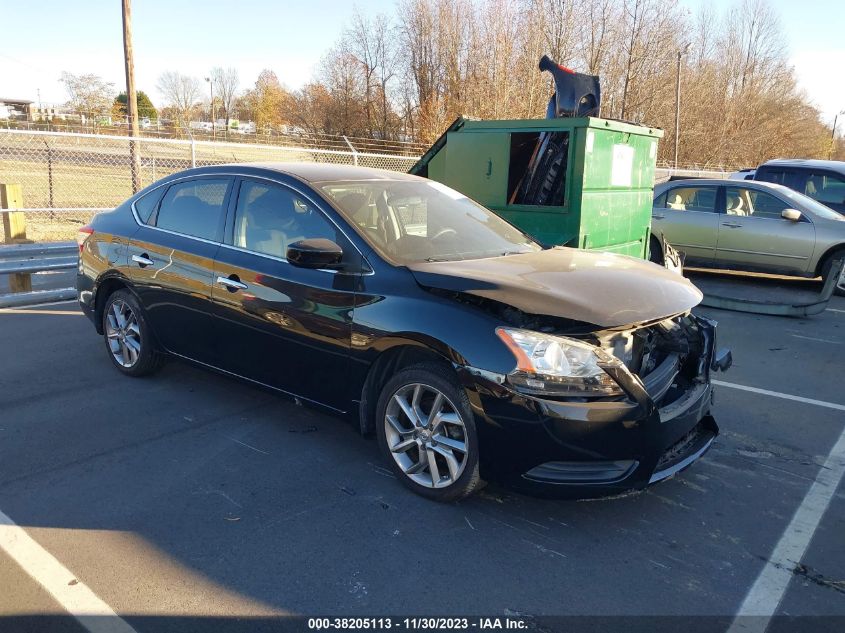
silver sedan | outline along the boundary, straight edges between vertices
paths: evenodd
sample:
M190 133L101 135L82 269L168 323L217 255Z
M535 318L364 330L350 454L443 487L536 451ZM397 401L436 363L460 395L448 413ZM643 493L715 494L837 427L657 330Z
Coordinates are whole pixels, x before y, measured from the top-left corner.
M652 218L651 259L662 263L661 236L670 244L685 253L687 265L714 268L733 269L813 277L825 274L836 256L845 256L845 217L812 199L780 185L765 182L698 179L669 181L655 186Z

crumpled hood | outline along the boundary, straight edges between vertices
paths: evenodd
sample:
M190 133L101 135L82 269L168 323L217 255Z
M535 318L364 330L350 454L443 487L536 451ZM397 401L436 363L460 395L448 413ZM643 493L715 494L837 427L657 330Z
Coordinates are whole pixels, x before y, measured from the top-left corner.
M693 284L679 275L653 263L626 256L561 247L539 252L465 261L427 262L408 265L420 286L467 293L507 304L528 314L552 316L594 324L601 327L618 327L656 320L687 311L702 301L703 295Z

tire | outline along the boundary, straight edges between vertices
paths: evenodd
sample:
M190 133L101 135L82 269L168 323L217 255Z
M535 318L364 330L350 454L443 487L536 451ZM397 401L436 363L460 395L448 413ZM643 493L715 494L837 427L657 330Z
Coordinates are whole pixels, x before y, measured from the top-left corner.
M833 261L839 258L845 258L845 249L838 249L826 257L821 269L821 275L823 280L826 280L833 263ZM841 296L845 296L845 284L837 285L834 290L834 294Z
M652 262L662 266L664 265L664 258L660 241L652 235L649 242L649 260Z
M142 308L132 293L124 289L113 292L106 300L102 316L103 336L108 355L114 366L125 375L136 377L150 375L159 369L163 363L163 357L156 348L154 338L145 318Z
M417 494L441 502L458 500L467 497L483 485L479 472L478 436L469 401L450 367L436 363L423 363L405 368L388 381L380 394L376 409L376 428L380 448L397 478ZM436 471L432 474L432 459Z

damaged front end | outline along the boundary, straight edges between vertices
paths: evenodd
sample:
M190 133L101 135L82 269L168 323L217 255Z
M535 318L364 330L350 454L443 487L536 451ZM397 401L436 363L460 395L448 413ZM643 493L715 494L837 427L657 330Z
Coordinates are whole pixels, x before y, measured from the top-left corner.
M586 361L579 370L586 378L580 382L570 380L568 393L544 376L532 378L526 364L519 362L513 372L498 378L482 372L473 376L474 397L496 440L485 443L481 454L500 464L506 459L497 453L496 446L508 446L508 466L504 475L513 485L543 494L578 497L607 495L640 488L675 475L704 454L719 432L711 413L712 397L711 371L726 370L731 364L730 351L716 349L716 322L688 312L665 319L629 327L548 336L579 343L592 349L603 378ZM540 349L540 355L548 356L547 350Z

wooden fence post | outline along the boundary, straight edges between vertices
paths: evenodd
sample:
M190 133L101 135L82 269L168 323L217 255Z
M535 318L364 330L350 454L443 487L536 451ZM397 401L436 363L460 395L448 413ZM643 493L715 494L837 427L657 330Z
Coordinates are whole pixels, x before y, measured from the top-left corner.
M26 237L26 224L25 213L14 210L23 208L22 190L20 184L0 184L0 212L2 216L5 244L11 244L32 243ZM32 291L31 277L30 273L15 273L8 276L11 292L28 292Z

